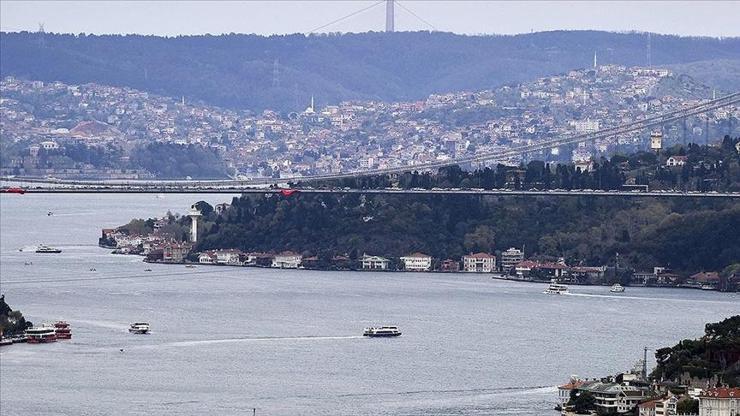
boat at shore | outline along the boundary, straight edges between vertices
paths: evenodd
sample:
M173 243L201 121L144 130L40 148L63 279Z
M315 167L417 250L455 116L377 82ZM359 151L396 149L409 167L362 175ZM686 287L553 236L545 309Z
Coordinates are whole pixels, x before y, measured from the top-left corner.
M43 244L39 245L35 251L36 253L53 254L57 254L62 252L62 250L57 248L55 248L54 248Z
M364 329L363 336L372 337L396 337L402 334L399 329L395 326L382 326L380 327L369 327Z
M610 292L615 293L621 293L625 292L625 287L618 283L616 283L610 287Z
M137 322L131 324L128 330L130 333L139 334L146 334L149 332L150 328L149 324L144 322Z
M45 324L39 327L34 327L26 329L25 333L27 340L27 342L32 344L39 343L48 343L57 341L56 328L52 326Z
M548 294L567 294L569 293L567 285L560 284L554 279L553 279L548 287L543 293Z
M0 338L0 346L5 346L14 344L11 338Z
M69 323L62 321L57 321L54 325L55 330L57 339L72 339L71 329Z

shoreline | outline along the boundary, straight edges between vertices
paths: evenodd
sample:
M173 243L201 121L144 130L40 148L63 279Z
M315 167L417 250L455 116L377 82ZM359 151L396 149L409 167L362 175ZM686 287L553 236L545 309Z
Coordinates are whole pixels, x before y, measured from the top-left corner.
M508 277L499 273L474 272L456 271L443 271L437 270L419 271L368 269L351 269L309 268L302 267L292 268L279 268L266 265L250 264L239 265L237 264L225 264L190 262L190 261L177 262L147 261L145 256L138 254L110 253L117 255L142 257L142 263L164 265L194 267L200 266L207 267L257 268L263 269L286 270L293 270L307 272L361 272L400 273L423 274L454 275L452 274L486 276L493 280L517 282L521 283L547 285L552 282L549 280L530 280ZM657 286L635 285L625 285L625 287L642 288L695 290L703 290L697 287L677 286L665 285ZM612 284L594 284L572 283L563 283L570 286L609 287ZM728 293L738 293L734 292L715 290L704 290L709 292ZM101 248L107 249L106 247L98 246Z

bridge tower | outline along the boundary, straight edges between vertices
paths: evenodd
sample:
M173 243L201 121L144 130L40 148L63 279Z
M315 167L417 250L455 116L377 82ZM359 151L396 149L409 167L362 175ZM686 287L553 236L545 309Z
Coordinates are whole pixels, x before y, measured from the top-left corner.
M198 232L198 222L200 217L202 217L202 213L197 209L195 205L192 205L188 215L191 219L191 243L197 243Z
M386 0L386 21L385 32L394 32L395 28L394 26L395 22L394 15L394 4L395 0Z

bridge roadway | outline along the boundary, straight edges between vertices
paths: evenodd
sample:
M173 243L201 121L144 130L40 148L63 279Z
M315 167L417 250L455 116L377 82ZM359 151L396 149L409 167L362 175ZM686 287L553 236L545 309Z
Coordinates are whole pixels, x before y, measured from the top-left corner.
M594 190L519 190L497 189L487 190L478 188L472 189L442 189L438 188L430 189L422 189L418 188L410 189L391 188L381 189L360 189L338 188L330 189L296 188L291 189L281 188L266 188L225 186L215 187L188 187L174 186L152 187L127 187L55 186L53 187L35 187L23 188L25 193L64 194L108 193L125 194L232 194L282 194L288 197L298 194L362 194L417 195L481 195L504 196L570 196L627 197L692 198L719 198L740 199L740 192L687 192L672 190L660 191L614 190L610 191ZM9 188L3 187L3 192Z

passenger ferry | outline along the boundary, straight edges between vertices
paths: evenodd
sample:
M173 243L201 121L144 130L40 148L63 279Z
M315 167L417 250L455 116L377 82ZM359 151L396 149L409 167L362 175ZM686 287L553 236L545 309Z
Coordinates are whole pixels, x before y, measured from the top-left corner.
M33 327L26 330L25 332L28 343L45 343L56 342L57 338L55 327L47 325L44 325L40 327Z
M610 288L610 292L615 293L620 293L625 292L625 287L618 283L616 283Z
M63 250L51 247L42 244L37 247L37 248L35 252L38 253L46 253L57 254L63 252L61 251Z
M402 334L396 326L383 326L379 327L370 327L364 329L363 336L374 337L396 337Z
M557 279L553 279L548 287L544 292L546 294L568 294L568 286L562 284L558 284L556 280Z
M150 331L150 327L148 323L140 322L136 322L138 323L132 323L129 328L128 330L130 333L139 334L146 334Z
M67 322L63 321L57 321L54 325L55 330L57 339L71 339L72 335L70 326Z

